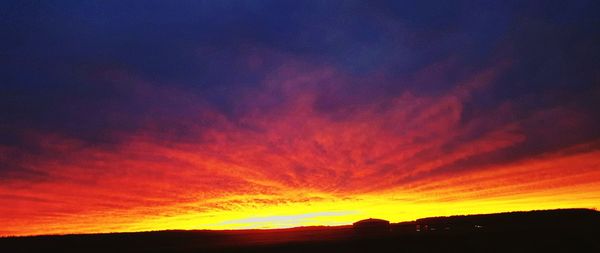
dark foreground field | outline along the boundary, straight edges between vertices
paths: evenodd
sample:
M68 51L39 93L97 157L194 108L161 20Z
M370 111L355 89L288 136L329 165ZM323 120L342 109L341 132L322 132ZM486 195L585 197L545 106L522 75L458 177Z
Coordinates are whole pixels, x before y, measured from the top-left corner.
M0 252L312 252L501 252L600 252L600 212L584 209L524 212L481 215L426 218L411 222L392 224L389 229L364 232L355 231L351 226L329 227L314 227L268 230L204 231L171 231L52 236L18 237L0 239Z

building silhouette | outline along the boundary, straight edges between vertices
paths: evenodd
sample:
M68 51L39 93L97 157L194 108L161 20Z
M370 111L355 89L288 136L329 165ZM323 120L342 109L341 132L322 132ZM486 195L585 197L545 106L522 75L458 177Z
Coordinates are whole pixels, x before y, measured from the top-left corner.
M390 222L386 220L370 218L362 220L353 223L353 228L358 234L365 235L379 235L387 233L390 231Z

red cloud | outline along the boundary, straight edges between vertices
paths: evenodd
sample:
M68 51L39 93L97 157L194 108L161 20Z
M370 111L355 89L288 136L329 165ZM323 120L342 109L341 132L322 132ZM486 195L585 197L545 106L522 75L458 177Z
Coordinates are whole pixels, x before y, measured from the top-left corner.
M589 147L567 155L560 153L538 156L525 160L504 161L496 164L464 162L515 148L526 141L529 134L525 121L499 120L495 116L510 114L510 104L505 104L492 115L481 115L465 121L463 117L464 107L475 91L486 89L502 71L505 64L482 70L457 83L455 88L434 96L417 95L408 91L393 97L333 111L319 110L316 105L325 93L335 97L353 79L328 67L311 67L298 62L283 67L266 77L261 88L240 95L237 102L239 117L233 119L210 107L207 103L182 91L161 87L132 78L119 76L114 82L130 83L137 96L157 102L145 105L159 111L163 102L185 111L185 117L147 118L142 128L134 134L114 133L122 136L118 144L111 146L95 146L78 140L38 133L28 135L41 151L16 160L9 157L13 149L2 146L0 152L3 163L45 174L43 181L24 176L5 179L0 187L0 223L8 225L3 234L35 234L39 233L135 230L135 220L162 217L171 217L192 212L203 213L321 201L335 201L363 194L392 193L408 197L413 202L438 202L485 201L511 196L515 201L522 200L546 201L560 189L566 193L584 190L600 193L597 149ZM180 133L169 132L166 122L186 125L184 138L170 138ZM566 125L579 123L577 115L571 115ZM444 75L436 70L421 75Z

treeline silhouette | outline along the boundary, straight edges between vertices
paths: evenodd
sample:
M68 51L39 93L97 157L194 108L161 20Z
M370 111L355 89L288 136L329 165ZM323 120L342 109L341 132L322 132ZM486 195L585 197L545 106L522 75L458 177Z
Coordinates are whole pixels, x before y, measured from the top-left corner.
M458 216L425 218L410 222L393 223L388 226L385 233L366 234L350 226L339 226L331 227L323 226L286 229L212 231L208 230L190 231L181 231L177 230L149 232L41 236L0 238L0 251L5 252L553 252L600 252L600 212L589 209L560 209L553 210Z
M598 218L599 212L589 209L558 209L549 211L545 210L541 210L522 212L513 212L489 214L467 215L461 215L445 217L433 217L418 219L414 223L422 231L426 232L454 230L461 230L465 231L474 230L497 231L539 230L551 229L555 231L573 228L582 228L588 225L587 223Z

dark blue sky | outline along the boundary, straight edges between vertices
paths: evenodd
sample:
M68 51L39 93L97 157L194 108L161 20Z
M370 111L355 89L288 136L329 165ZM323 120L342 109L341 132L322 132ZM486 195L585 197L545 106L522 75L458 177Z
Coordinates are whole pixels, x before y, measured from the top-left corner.
M586 120L580 129L565 129L551 124L555 116L549 116L548 122L528 123L531 138L537 141L535 128L546 128L557 140L542 145L541 150L598 137L599 117L599 36L600 18L596 1L222 1L2 1L0 11L1 92L0 97L0 144L34 153L37 146L27 136L32 133L62 135L96 145L118 142L123 135L149 128L148 120L152 119L152 127L169 133L172 138L185 138L193 120L186 120L197 109L196 100L221 113L234 122L254 109L268 111L290 99L276 93L252 103L240 101L239 97L262 89L272 74L291 62L304 66L298 68L331 68L345 76L344 83L335 89L318 88L315 108L332 115L342 110L389 100L408 92L421 96L437 96L445 94L478 71L503 63L502 72L489 87L465 101L461 116L464 122L483 114L492 114L503 104L510 103L510 113L497 116L499 121L523 120L540 110L559 108L579 112ZM122 83L143 82L154 88L147 93ZM188 100L164 95L163 88L189 95Z
M4 1L0 1L0 225L0 236L17 235L173 229L275 227L348 224L368 216L400 221L430 216L559 208L598 208L600 187L600 1L238 1L65 1Z

